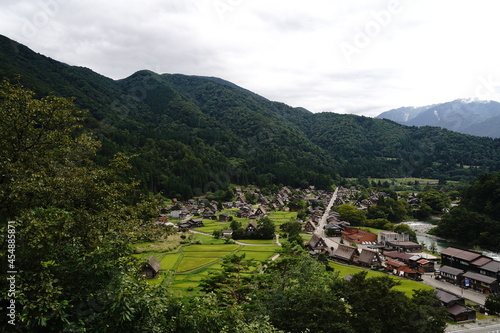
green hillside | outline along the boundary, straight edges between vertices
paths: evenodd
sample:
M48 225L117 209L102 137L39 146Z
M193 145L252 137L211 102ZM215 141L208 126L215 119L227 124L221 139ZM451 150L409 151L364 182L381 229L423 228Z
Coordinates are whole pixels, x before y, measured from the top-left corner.
M40 97L49 94L75 98L76 106L90 110L85 126L87 130L96 134L103 144L96 161L104 165L117 151L137 156L132 159L133 168L127 175L140 180L144 190L160 192L169 197L185 198L226 187L229 183L266 185L281 184L304 187L310 185L327 188L341 177L420 177L468 180L486 172L500 170L500 140L470 136L430 127L406 127L387 120L330 113L314 114L302 108L292 108L282 103L274 102L219 78L165 74L161 75L148 71L140 71L123 80L112 80L85 68L70 66L36 53L24 46L0 36L0 76L12 78L19 74L23 84L37 93Z

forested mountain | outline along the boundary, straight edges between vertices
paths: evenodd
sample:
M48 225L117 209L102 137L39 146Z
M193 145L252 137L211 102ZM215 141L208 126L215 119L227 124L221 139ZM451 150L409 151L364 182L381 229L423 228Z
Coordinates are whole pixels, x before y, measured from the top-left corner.
M70 66L36 53L26 47L4 37L0 37L0 77L12 78L19 74L21 82L41 97L50 93L65 97L75 97L76 106L90 110L84 128L96 134L102 143L96 162L106 164L116 152L138 155L130 161L133 166L128 175L141 181L145 190L160 192L171 197L186 198L225 186L229 183L267 185L275 183L304 187L310 184L325 189L342 176L402 177L413 176L453 179L470 179L482 173L500 170L500 140L470 136L430 127L406 127L388 120L330 113L314 114L302 108L293 108L282 103L274 102L228 82L217 78L165 74L161 75L148 71L140 71L122 80L112 80L85 68Z
M498 138L500 137L500 103L493 101L485 101L466 99L460 99L450 102L420 107L404 107L384 112L376 118L389 119L404 125L413 126L436 126L466 134Z
M469 186L463 190L462 197L459 206L452 208L448 214L445 214L435 230L436 235L449 239L453 239L461 243L473 246L478 246L495 251L500 251L500 173L488 174L482 175Z

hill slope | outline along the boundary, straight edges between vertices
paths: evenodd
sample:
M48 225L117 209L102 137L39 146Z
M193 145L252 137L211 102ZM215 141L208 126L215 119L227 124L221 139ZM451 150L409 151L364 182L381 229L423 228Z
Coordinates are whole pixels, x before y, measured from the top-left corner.
M33 52L26 47L0 36L0 76L12 77L21 73L21 81L40 95L52 93L66 97L74 97L77 106L90 110L86 128L96 133L104 144L97 159L103 163L118 151L136 155L130 175L141 180L145 190L161 192L170 197L187 197L224 188L230 183L268 185L280 183L293 186L314 186L326 188L341 176L405 177L414 176L454 179L468 179L482 173L500 170L500 140L470 136L430 127L406 127L388 120L330 113L314 114L302 108L292 108L282 103L274 102L219 78L165 74L161 75L148 71L140 71L127 78L115 81L84 68L69 66Z

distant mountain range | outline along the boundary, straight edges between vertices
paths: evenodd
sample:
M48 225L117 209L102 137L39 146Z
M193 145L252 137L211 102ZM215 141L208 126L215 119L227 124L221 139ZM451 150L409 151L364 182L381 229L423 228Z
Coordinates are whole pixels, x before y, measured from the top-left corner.
M407 127L388 120L331 113L313 113L301 108L294 108L279 102L274 102L222 79L178 74L159 74L149 71L139 71L122 80L113 80L86 68L68 65L34 52L27 47L0 35L0 78L6 77L14 80L19 75L24 86L36 92L39 97L49 94L73 98L79 108L89 110L84 129L97 135L102 143L102 148L96 157L97 163L106 164L117 151L135 155L129 176L141 181L144 190L163 193L167 197L186 198L225 188L231 183L243 185L254 184L262 187L282 184L297 187L315 186L319 188L326 188L341 181L341 177L407 177L443 178L450 180L469 180L483 173L500 170L500 140L462 134L434 127Z
M451 102L444 103L420 107L404 107L384 112L377 116L376 118L388 119L407 126L435 126L466 134L496 138L500 138L500 103L493 101L484 101L469 99L459 99Z

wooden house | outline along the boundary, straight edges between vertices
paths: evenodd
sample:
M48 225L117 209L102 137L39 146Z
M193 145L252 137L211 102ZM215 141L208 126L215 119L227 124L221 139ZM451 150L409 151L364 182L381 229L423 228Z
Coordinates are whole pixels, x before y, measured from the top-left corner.
M249 234L254 234L258 232L258 230L257 223L253 220L252 220L248 222L248 224L244 227L245 231Z
M448 266L461 269L467 272L471 267L471 263L482 256L482 253L453 247L449 247L441 252L442 264Z
M222 214L220 214L218 218L219 221L224 222L228 221L229 217L229 215L224 213Z
M360 254L357 248L346 245L340 244L334 251L332 255L333 258L341 261L348 262L354 262Z
M462 277L465 272L461 269L448 266L442 266L439 270L439 274L438 274L441 279L453 284L457 285L461 285L462 283Z
M499 293L500 291L499 281L494 277L492 277L469 271L463 274L463 286L468 287L474 290L484 293L488 295L492 293Z
M147 261L143 264L142 271L144 275L145 275L147 279L151 279L156 278L160 270L161 266L157 259L153 256L150 256Z
M265 207L264 206L260 206L254 213L254 215L258 218L262 218L266 216L267 215L267 211Z
M439 299L441 304L446 310L450 319L456 322L460 322L472 320L476 320L476 311L473 309L466 306L464 298L445 290L436 287L436 294Z
M322 253L328 251L328 247L325 240L323 238L316 234L314 234L310 241L309 240L308 244L312 251L314 251L316 253Z
M367 267L371 267L369 268L380 266L382 263L381 259L378 253L378 252L366 249L363 249L360 254L358 260L358 264Z
M316 225L310 220L308 220L305 224L303 228L304 231L307 232L314 232L316 229Z

